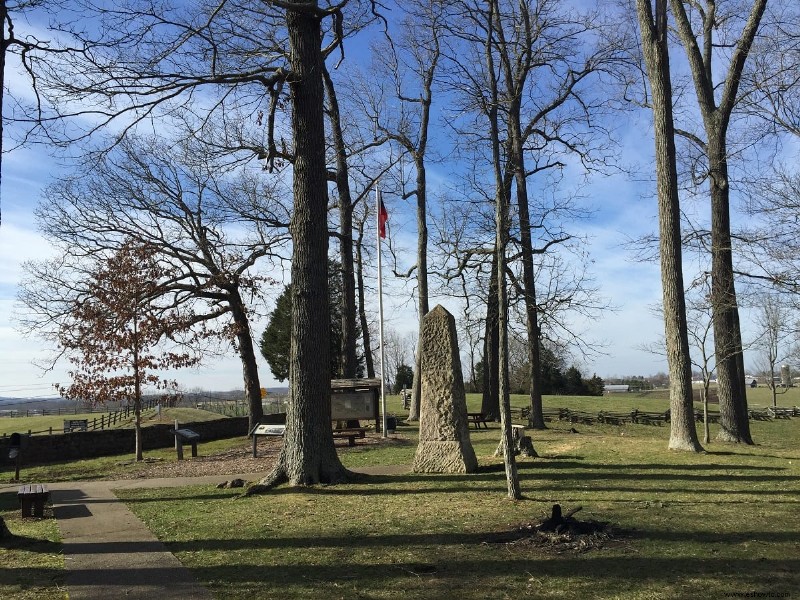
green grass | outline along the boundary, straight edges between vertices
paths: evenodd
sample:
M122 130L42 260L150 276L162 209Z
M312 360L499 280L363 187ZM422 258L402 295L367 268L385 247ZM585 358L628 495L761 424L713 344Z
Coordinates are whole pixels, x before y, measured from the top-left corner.
M139 477L144 467L134 462L134 453L58 463L51 463L39 465L23 465L20 472L20 483L108 480ZM243 438L228 439L202 442L200 452L204 455L212 455L236 447L242 447ZM177 460L174 447L155 449L145 449L144 456L146 461L158 461L173 462ZM13 466L6 461L3 465L0 480L10 482L14 475Z
M705 454L667 452L668 426L550 424L549 430L530 432L541 458L519 461L524 501L507 501L505 479L499 460L493 457L500 430L471 430L472 442L481 463L480 472L468 475L391 475L367 477L345 485L297 489L283 486L263 496L242 499L236 491L197 487L119 492L134 511L217 598L480 598L623 598L628 599L721 598L728 594L793 594L800 586L800 419L750 423L757 446L710 443ZM53 519L20 519L15 492L0 493L0 512L16 537L0 542L0 598L63 598L64 565L58 544L58 527ZM494 533L507 531L516 524L542 520L556 501L567 509L583 506L577 517L611 522L625 533L610 545L582 553L529 546L486 543ZM128 455L22 469L26 481L112 479L135 468ZM403 424L384 446L360 446L341 453L342 462L349 467L410 464L416 449L417 427ZM544 405L582 410L665 410L669 399L659 394L597 398L547 397ZM203 443L203 454L212 454L243 443L241 438ZM173 448L146 452L147 457L175 460ZM389 410L403 417L397 398L389 397ZM518 407L528 402L522 395L512 399Z
M9 435L14 432L27 433L28 431L37 432L48 431L51 427L53 434L63 434L64 420L72 420L87 419L91 425L94 418L99 425L103 413L83 413L73 414L67 414L48 416L14 417L0 417L0 437L4 434ZM176 419L183 423L220 419L225 417L216 413L198 409L177 407L179 408L164 408L159 418L152 409L144 412L142 422L144 426L161 423L170 424ZM133 428L133 416L116 423L114 428Z
M90 423L94 417L99 420L101 414L95 413L70 413L68 414L42 416L20 417L0 417L0 437L4 434L9 435L14 432L25 433L29 431L36 432L45 431L52 427L53 434L63 434L64 420L71 419L88 419Z
M22 518L18 504L16 489L0 493L0 513L14 537L0 539L0 597L25 600L62 599L67 597L63 584L65 579L64 560L61 550L59 530L56 521L48 516L49 510L45 514L45 518Z
M236 492L199 487L177 489L124 491L124 498L167 546L219 598L516 598L632 598L637 599L720 598L729 593L791 593L800 588L800 421L753 422L754 447L712 443L705 455L667 452L668 426L577 426L579 433L570 433L569 425L555 423L548 431L534 432L534 443L542 458L519 461L524 501L507 501L504 474L493 454L499 429L470 432L482 469L473 475L380 475L345 485L300 489L281 487L264 496L237 498ZM519 523L541 520L556 501L567 509L582 505L579 517L611 522L626 532L621 539L603 548L583 553L485 543L489 536ZM415 429L403 426L390 446L341 454L348 466L409 463L415 449Z

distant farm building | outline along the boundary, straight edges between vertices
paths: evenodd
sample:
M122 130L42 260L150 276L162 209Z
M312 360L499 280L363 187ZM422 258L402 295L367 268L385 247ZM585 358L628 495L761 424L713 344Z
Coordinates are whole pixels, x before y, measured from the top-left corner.
M608 384L604 386L604 393L610 394L615 393L626 393L630 392L630 385L624 384Z

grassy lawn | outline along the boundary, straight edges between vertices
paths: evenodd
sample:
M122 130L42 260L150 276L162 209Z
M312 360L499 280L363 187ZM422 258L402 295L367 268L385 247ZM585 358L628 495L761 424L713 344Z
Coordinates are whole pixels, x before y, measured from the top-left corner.
M15 537L0 540L0 597L27 600L67 598L63 585L65 576L63 555L61 553L60 536L56 520L47 517L50 511L45 511L45 518L21 518L18 504L16 490L0 493L0 514Z
M534 433L534 443L542 458L521 460L520 472L525 499L516 503L505 499L505 479L498 459L492 458L499 430L471 431L482 470L472 475L392 475L368 477L347 485L301 489L283 487L263 496L240 499L235 491L198 487L162 490L128 490L123 498L180 559L219 598L466 598L721 598L733 593L792 594L800 588L800 421L753 422L756 447L711 443L705 455L667 452L668 427L634 425L575 426L554 423L548 431ZM544 518L555 501L567 508L584 507L576 517L610 522L624 532L603 547L584 552L522 544L487 543L492 534ZM403 426L391 446L342 454L348 466L410 463L415 449L415 428Z
M617 598L648 599L746 597L791 597L800 587L800 419L750 423L757 446L748 447L712 442L702 456L666 451L669 427L551 424L549 430L531 433L541 458L519 461L524 500L507 501L505 479L499 459L493 457L500 429L471 430L472 441L481 464L480 472L468 475L397 475L367 476L345 485L301 489L281 487L264 496L242 498L236 490L196 487L154 490L134 489L119 492L132 509L217 598L437 598ZM0 598L64 598L64 575L57 523L52 519L20 519L15 491L0 493L0 512L16 537L0 541ZM496 543L492 537L523 523L537 523L548 515L553 502L567 510L581 506L578 519L611 522L618 534L600 547L582 551L562 546ZM113 479L129 467L130 455L24 468L25 481ZM340 453L348 467L411 464L416 447L417 427L402 424L387 445L365 445ZM663 392L598 398L546 397L544 405L586 411L665 410L669 401ZM203 443L203 454L210 455L243 443L238 439ZM174 449L147 451L148 457L175 461ZM781 406L800 404L800 390L778 398ZM751 405L769 405L767 389L761 398L749 391ZM389 411L404 417L398 398L389 397ZM479 409L480 397L469 396L470 408ZM512 402L521 407L528 400L519 395Z
M25 433L29 431L38 432L46 431L51 428L54 435L63 433L64 420L72 420L87 419L91 425L93 418L99 423L102 413L83 413L71 414L23 417L0 417L0 437L4 434L9 435L15 432ZM225 417L219 414L193 408L179 408L162 408L161 416L156 415L154 409L144 412L142 422L144 426L161 423L170 424L176 419L183 423L220 419ZM115 424L115 428L133 428L133 416Z

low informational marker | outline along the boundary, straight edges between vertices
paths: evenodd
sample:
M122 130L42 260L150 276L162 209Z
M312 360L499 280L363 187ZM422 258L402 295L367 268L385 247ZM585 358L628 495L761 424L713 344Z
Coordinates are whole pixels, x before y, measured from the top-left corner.
M64 433L70 433L74 431L88 431L88 419L64 419Z
M171 431L175 434L177 456L178 460L183 460L183 444L191 444L192 457L197 457L197 444L200 438L200 435L192 430L183 428L184 429L175 429Z
M257 440L259 436L280 437L284 435L286 426L285 424L259 424L254 427L250 434L252 436L253 452L253 457L257 458Z

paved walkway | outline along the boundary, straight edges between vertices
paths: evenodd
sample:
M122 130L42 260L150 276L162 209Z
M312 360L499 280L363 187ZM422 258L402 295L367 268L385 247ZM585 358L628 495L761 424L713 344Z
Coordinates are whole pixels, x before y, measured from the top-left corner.
M61 531L67 575L66 585L70 600L107 600L113 598L152 600L210 600L213 596L194 580L190 573L112 491L116 489L178 487L194 485L214 485L235 478L253 481L262 478L262 474L255 474L82 482L68 482L49 484L54 514ZM367 474L386 474L408 472L407 466L352 469Z
M219 483L232 477L218 476L214 477L59 483L50 485L53 510L61 531L66 569L66 585L70 600L106 600L112 598L182 600L211 600L211 594L196 582L191 575L155 536L114 494L112 490L136 487L173 487ZM258 476L252 475L243 477L253 481Z

